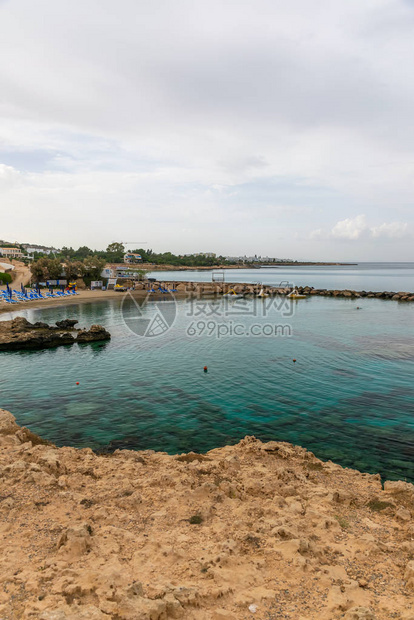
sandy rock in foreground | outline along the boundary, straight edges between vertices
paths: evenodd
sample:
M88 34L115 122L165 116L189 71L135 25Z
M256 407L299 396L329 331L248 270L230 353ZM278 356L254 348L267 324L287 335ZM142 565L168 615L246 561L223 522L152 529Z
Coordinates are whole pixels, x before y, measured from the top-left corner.
M279 442L263 443L249 436L235 446L216 449L204 455L193 454L175 456L149 451L118 451L110 456L97 456L89 449L80 450L43 445L32 432L20 429L11 414L0 409L0 619L65 620L162 620L177 618L200 620L268 619L317 620L414 620L414 486L403 482L381 484L380 477L342 468L330 462L324 463L302 448Z

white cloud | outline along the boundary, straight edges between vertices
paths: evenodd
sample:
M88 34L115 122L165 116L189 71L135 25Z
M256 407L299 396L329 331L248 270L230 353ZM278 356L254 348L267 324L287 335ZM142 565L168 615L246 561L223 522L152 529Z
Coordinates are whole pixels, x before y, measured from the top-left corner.
M371 228L371 234L373 238L377 238L384 237L391 239L400 239L410 235L408 223L406 222L392 222L390 223L382 223L381 225Z
M354 218L348 218L341 221L338 221L332 229L330 233L331 237L342 239L357 240L366 232L368 228L366 223L366 219L365 215L359 215Z
M0 191L8 190L20 184L22 179L22 175L15 169L11 166L4 165L0 163Z
M207 243L214 251L228 253L259 253L330 260L348 241L369 259L380 257L374 240L389 239L395 259L412 257L408 238L413 227L414 82L407 79L407 65L400 59L414 56L414 5L402 0L352 0L328 3L324 0L262 0L193 2L189 0L121 0L115 5L111 0L42 0L42 11L30 0L0 3L0 208L15 209L17 218L4 223L3 236L43 242L104 246L108 240L125 237L125 226L139 230L155 249L196 250ZM192 228L191 238L185 239L181 229ZM85 225L72 225L75 217ZM335 222L327 232L326 222Z
M315 239L340 239L355 242L363 239L367 240L372 239L398 239L409 238L411 234L410 228L408 223L395 221L391 222L384 222L378 225L374 226L368 224L366 216L362 214L352 218L347 218L337 222L330 231L322 228L313 230L310 234L310 238Z

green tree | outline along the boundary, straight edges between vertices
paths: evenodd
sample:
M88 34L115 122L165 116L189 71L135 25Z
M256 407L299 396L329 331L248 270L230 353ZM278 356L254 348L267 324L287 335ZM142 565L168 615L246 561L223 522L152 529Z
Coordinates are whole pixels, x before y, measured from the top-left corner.
M107 254L107 257L110 262L123 262L123 258L125 253L125 248L123 244L119 242L114 242L109 244L106 250Z
M61 278L62 276L63 266L60 260L56 258L52 258L54 259L48 259L48 263L47 267L49 276L49 279L56 280Z
M93 254L93 252L90 248L86 246L81 246L83 247L79 247L78 250L75 251L75 258L80 259L84 259L88 256L92 254Z
M106 263L105 259L100 258L94 255L91 255L84 259L83 263L85 274L92 279L95 280L99 279L102 271Z
M60 253L61 256L66 259L73 259L75 255L75 250L71 247L69 247L63 246Z
M79 277L83 277L84 273L84 265L82 261L76 261L67 260L65 263L64 270L67 281L72 281Z
M48 275L48 264L49 258L43 257L32 263L30 268L34 279L37 282L43 281L47 279Z
M153 254L152 250L144 250L143 248L139 248L139 249L132 250L132 253L140 254L143 262L151 262L151 255Z

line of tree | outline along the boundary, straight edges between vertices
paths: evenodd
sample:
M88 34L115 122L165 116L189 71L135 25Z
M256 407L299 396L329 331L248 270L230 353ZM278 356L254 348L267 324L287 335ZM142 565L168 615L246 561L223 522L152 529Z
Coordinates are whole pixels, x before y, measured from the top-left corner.
M131 251L141 255L143 263L149 263L158 265L165 264L176 266L192 266L196 267L203 266L227 265L231 263L224 256L212 257L196 254L184 256L182 255L176 255L170 252L157 253L150 249L146 250L142 248L139 248ZM110 263L122 263L126 252L125 246L119 242L115 242L108 245L107 250L93 250L86 246L81 246L76 250L71 247L64 246L58 253L47 255L51 259L58 259L65 262L75 262L84 261L90 257L95 257ZM46 256L40 253L34 253L34 259L37 260Z
M65 246L58 252L46 254L40 251L33 253L34 262L42 258L57 259L64 262L71 261L83 261L92 257L96 257L108 262L118 263L123 261L125 249L122 243L111 243L105 251L92 249L87 246L82 246L75 250L74 248Z
M32 263L30 267L33 277L36 282L40 282L48 280L55 280L64 278L70 281L80 278L87 280L98 280L107 261L97 256L90 255L81 260L63 260L59 258L42 257Z
M146 250L139 248L132 251L136 253L140 254L144 263L149 263L158 265L163 264L177 266L212 267L216 265L226 265L231 263L223 256L214 257L201 254L184 255L176 255L170 252L158 253L154 253L152 249Z

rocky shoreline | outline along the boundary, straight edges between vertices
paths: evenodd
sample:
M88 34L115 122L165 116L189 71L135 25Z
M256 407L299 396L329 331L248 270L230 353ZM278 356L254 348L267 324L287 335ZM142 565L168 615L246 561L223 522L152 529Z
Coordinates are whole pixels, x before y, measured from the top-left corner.
M19 350L52 348L64 345L70 345L75 343L85 343L109 340L111 336L101 325L92 325L89 330L74 328L78 321L74 319L66 319L61 321L57 321L55 325L51 326L46 323L41 322L31 323L24 317L17 317L9 321L0 321L0 351L15 351Z
M263 443L249 436L236 445L215 449L203 455L193 453L171 456L161 452L121 450L109 456L99 456L89 449L56 448L18 424L10 413L0 409L0 619L5 620L29 619L50 620L164 620L175 618L194 620L341 620L414 620L414 486L404 482L382 482L379 475L364 474L319 459L308 450L282 442Z

